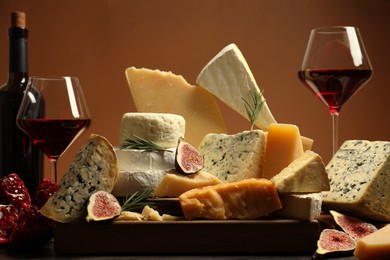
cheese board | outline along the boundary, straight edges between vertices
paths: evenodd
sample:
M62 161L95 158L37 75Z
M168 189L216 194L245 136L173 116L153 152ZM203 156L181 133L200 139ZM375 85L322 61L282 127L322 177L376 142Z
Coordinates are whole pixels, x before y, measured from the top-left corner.
M261 219L259 220L228 220L224 221L206 220L189 221L185 220L171 221L124 221L97 223L77 222L66 224L57 223L55 230L54 246L57 255L92 255L96 254L105 255L144 254L142 255L161 254L273 254L312 254L315 250L320 231L320 225L317 220L309 221L304 221L288 219Z

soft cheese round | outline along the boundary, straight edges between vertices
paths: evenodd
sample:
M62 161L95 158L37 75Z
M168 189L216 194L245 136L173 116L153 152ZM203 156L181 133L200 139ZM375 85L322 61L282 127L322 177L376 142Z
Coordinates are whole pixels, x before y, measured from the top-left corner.
M167 173L172 173L172 170L152 170L150 171L126 171L128 172L119 171L119 173L117 181L112 192L113 195L117 197L127 197L131 196L136 192L142 192L150 188L155 189L160 183Z
M173 169L175 166L175 156L176 148L167 148L167 150L162 152L146 152L145 150L129 149L123 149L115 146L114 150L117 157L119 170L120 172L137 171L165 170Z
M176 147L180 137L184 137L185 131L185 120L182 116L174 114L158 113L125 113L121 120L119 141L121 146L126 144L126 139L132 139L136 136L151 141L164 148Z

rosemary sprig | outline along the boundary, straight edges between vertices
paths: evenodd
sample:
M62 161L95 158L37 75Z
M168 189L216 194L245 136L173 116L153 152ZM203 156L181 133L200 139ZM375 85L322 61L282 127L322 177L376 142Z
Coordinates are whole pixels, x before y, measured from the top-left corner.
M163 148L152 141L150 139L148 140L142 138L135 135L133 139L127 138L125 141L127 142L120 147L123 149L127 148L128 149L136 149L145 150L145 152L161 152L166 151L171 152L173 151L169 150Z
M142 209L146 206L154 207L154 203L146 201L147 197L148 199L154 190L151 188L149 188L140 193L137 197L138 191L129 197L126 197L126 198L122 206L122 210L125 211L135 211L141 209Z
M255 91L250 91L251 103L243 98L241 99L243 100L246 111L246 112L251 123L251 127L250 130L253 130L254 125L256 120L265 101L263 97L263 89L259 92Z

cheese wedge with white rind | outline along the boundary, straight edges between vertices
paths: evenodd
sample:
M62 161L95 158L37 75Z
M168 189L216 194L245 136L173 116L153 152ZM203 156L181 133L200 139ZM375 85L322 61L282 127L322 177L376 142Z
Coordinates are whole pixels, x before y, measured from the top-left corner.
M205 135L209 133L228 133L216 100L214 96L199 86L190 85L182 76L176 75L171 72L131 67L126 69L125 73L132 97L136 108L138 112L170 113L183 116L186 122L185 137L188 142L197 147Z
M253 75L243 55L236 45L232 43L227 46L218 53L202 70L198 76L196 82L198 85L213 94L234 110L246 118L248 118L243 99L251 103L251 93L254 92L260 93L261 91L257 84ZM276 123L276 122L263 96L262 97L263 104L255 123L255 125L261 129L266 131L271 123Z
M328 176L322 158L316 153L312 151L308 150L303 155L299 157L291 163L278 174L271 179L274 183L279 193L315 193L330 190L330 186Z

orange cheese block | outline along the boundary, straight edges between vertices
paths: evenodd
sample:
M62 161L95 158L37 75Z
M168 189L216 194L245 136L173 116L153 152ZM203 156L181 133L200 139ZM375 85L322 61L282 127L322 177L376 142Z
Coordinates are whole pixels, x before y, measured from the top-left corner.
M185 218L189 220L197 218L202 218L218 220L233 219L257 219L282 207L277 191L272 181L264 179L252 178L234 182L224 183L197 189L193 189L186 192L179 196L181 207Z
M204 171L201 171L194 174L186 175L171 173L166 174L162 180L159 185L155 190L153 195L159 197L179 197L183 193L194 188L198 188L218 184L222 182L215 176L211 174Z
M270 179L279 173L279 172L304 153L302 142L299 129L296 125L288 124L279 124L275 123L270 125L268 130L264 160L262 177L265 178Z
M185 135L186 140L196 147L199 145L205 135L209 133L227 133L227 129L224 122L216 100L213 95L200 87L189 84L182 76L167 72L143 68L139 69L134 67L129 67L125 72L127 80L136 108L140 112L169 113L183 116L186 123Z
M390 259L390 223L384 227L371 234L364 237L358 241L354 254L357 257L361 260L382 259Z

